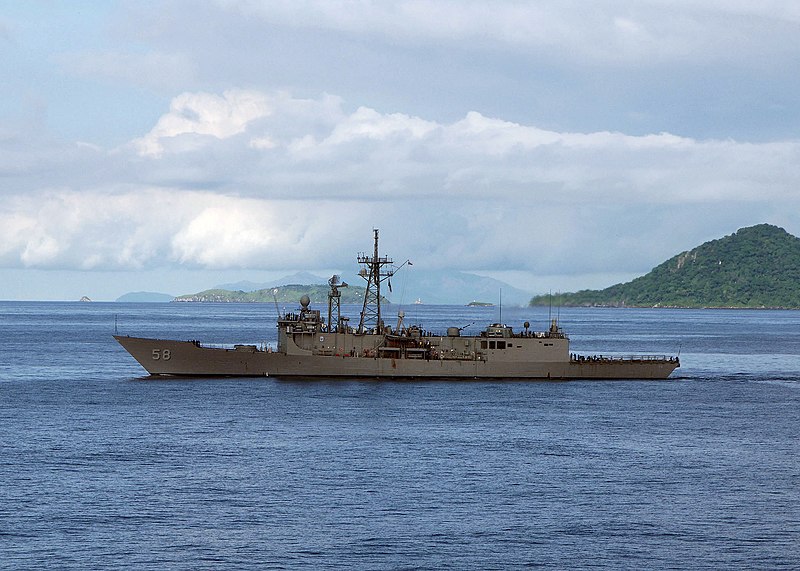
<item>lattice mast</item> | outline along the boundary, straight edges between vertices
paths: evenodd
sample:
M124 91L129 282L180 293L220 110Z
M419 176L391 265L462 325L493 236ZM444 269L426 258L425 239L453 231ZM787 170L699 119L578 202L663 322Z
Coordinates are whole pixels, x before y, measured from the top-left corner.
M389 279L395 273L392 268L393 260L387 257L379 257L378 240L379 233L378 229L373 229L374 235L374 254L370 257L364 253L358 254L358 261L362 266L359 275L367 281L364 300L358 330L361 334L372 328L379 334L383 334L384 326L381 317L381 282ZM390 267L384 270L384 266Z
M339 331L342 322L340 306L341 296L339 289L348 287L347 282L340 282L340 275L333 275L328 281L330 288L328 295L328 331Z

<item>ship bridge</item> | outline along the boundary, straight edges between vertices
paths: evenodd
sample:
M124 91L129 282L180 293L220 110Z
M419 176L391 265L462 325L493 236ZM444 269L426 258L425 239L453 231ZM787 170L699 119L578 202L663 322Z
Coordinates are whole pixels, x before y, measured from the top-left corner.
M494 338L509 338L513 336L513 331L511 327L497 323L489 325L486 329L482 334L482 336Z

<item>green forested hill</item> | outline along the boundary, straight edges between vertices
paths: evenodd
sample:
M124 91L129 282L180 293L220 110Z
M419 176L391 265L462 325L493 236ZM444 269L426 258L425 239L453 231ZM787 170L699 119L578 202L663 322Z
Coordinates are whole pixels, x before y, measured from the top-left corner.
M661 264L645 275L626 283L618 284L602 290L587 290L551 296L538 296L531 299L530 305L543 305L551 303L564 306L647 306L762 308L767 307L800 308L800 239L773 225L763 224L741 229L731 235L705 243L692 250L681 253Z
M274 301L273 294L273 289L277 290L276 296L278 303L298 303L303 294L307 294L313 303L327 303L327 296L330 288L326 285L287 285L279 287L264 289L250 292L215 289L208 290L194 294L184 295L176 297L174 301L185 302L265 302L269 303ZM340 289L342 303L363 303L365 287L351 287Z

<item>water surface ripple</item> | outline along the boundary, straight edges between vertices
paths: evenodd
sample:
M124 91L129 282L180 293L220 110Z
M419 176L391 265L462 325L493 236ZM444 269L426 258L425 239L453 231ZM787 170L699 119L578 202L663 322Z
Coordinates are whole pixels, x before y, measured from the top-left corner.
M7 569L511 569L515 568L574 569L800 569L800 441L800 313L773 311L616 310L561 309L560 318L578 352L604 354L681 351L682 367L670 382L408 382L298 381L275 379L152 380L111 338L116 318L120 332L235 343L274 340L274 309L259 305L18 303L0 302L0 568ZM498 320L497 308L420 307L405 312L428 329ZM503 320L518 328L523 320L546 328L547 309L503 309Z

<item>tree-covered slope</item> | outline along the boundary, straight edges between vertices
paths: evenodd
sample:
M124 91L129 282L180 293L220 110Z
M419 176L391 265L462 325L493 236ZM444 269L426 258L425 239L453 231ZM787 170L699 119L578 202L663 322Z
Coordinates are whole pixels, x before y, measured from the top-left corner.
M567 306L585 305L633 306L722 307L751 308L773 307L800 308L800 239L773 225L762 224L741 229L731 235L705 243L693 249L674 256L645 275L626 283L618 284L602 290L584 290L574 293L533 297L530 305L544 305L550 303Z

